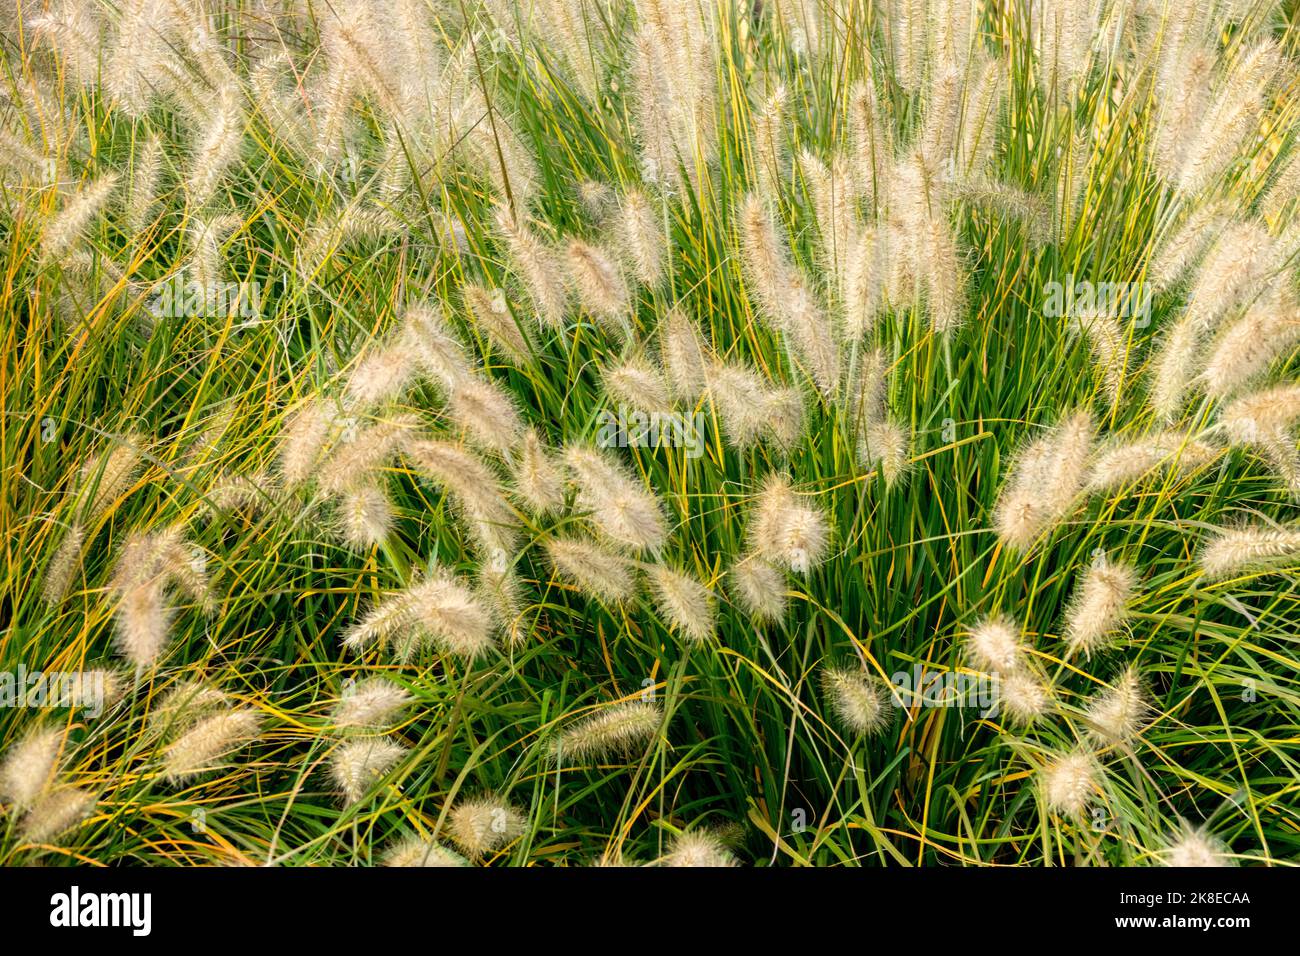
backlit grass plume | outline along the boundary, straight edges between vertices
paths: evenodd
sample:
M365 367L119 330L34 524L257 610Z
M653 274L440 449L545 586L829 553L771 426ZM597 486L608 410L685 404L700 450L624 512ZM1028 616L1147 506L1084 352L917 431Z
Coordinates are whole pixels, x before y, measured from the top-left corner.
M1263 571L1279 567L1291 559L1300 558L1300 529L1261 525L1242 525L1218 529L1209 536L1200 556L1200 569L1206 577L1212 580L1247 571Z
M1025 643L1019 627L1008 616L999 614L981 620L972 628L965 647L967 657L972 665L990 674L1016 672L1023 666L1025 657Z
M565 729L555 743L554 748L557 761L572 763L631 756L649 743L662 725L663 717L661 709L653 703L634 701L609 706Z
M1137 573L1130 565L1111 561L1102 555L1082 575L1067 613L1064 634L1069 653L1090 655L1115 639L1124 624L1130 604L1137 587Z
M1093 733L1104 743L1114 743L1126 741L1138 731L1150 708L1139 674L1131 665L1115 679L1111 687L1093 699L1086 710L1086 717Z
M709 589L688 575L661 565L653 565L646 568L646 578L656 606L667 624L690 641L704 641L713 635L715 627L715 612L713 595Z
M393 649L401 656L410 656L423 647L433 646L442 651L472 660L490 650L496 644L490 615L478 600L471 587L450 573L439 570L426 580L383 598L350 629L344 639L345 646L360 652L373 644Z
M217 762L255 737L261 724L261 716L255 711L245 708L237 708L218 712L201 720L170 744L163 753L164 772L169 782L180 783L217 766Z
M761 621L777 620L783 615L787 600L787 585L784 574L780 570L754 554L749 554L740 559L731 570L728 577L729 589L739 607L753 617Z
M805 574L824 559L828 549L830 532L823 513L814 506L807 504L794 492L789 478L783 475L772 475L766 479L751 509L748 534L751 552L760 558L799 574Z
M526 822L516 806L491 795L463 799L457 802L448 815L448 824L451 837L471 859L478 859L489 853L500 851L518 838L525 830Z
M168 641L176 609L171 602L172 593L183 595L204 611L211 612L215 603L206 571L206 557L202 550L186 542L180 528L172 527L155 533L133 534L127 541L117 562L112 583L112 592L116 601L117 641L119 653L139 668L149 667L158 661Z
M359 738L340 743L330 760L330 776L345 805L357 803L391 769L407 755L407 749L394 741L384 738Z
M724 868L738 865L734 855L730 852L721 838L715 833L703 830L682 833L673 838L669 849L658 862L660 866L675 867L699 867Z
M374 677L350 684L345 688L331 714L331 722L338 728L360 728L381 727L395 719L412 701L411 695L405 689L384 677Z
M1205 830L1183 823L1177 834L1160 853L1161 864L1171 867L1222 867L1235 865L1223 843Z
M600 533L613 543L636 551L655 550L662 546L667 536L667 528L661 505L652 493L648 491L619 464L606 455L594 450L583 448L573 448L566 451L565 460L577 489L575 509L590 513L590 519Z
M24 839L33 843L41 843L53 840L76 826L92 813L97 803L96 795L76 786L65 786L54 790L39 799L21 820L21 833Z
M635 583L630 563L616 552L608 550L594 540L572 537L552 538L546 545L547 554L557 573L587 595L610 604L628 599L634 591Z
M19 808L31 807L49 784L57 768L57 762L63 746L63 735L57 727L34 728L7 750L0 768L0 790L6 801Z
M1008 546L1022 549L1033 545L1044 532L1068 513L1083 487L1093 440L1093 426L1090 414L1085 411L1077 411L1068 415L1045 435L1034 440L1019 451L1010 476L999 498L995 518L998 534Z
M1055 757L1046 764L1040 773L1044 799L1051 810L1059 813L1078 816L1094 799L1099 785L1099 772L1095 758L1088 752L1076 751Z
M385 851L382 864L389 867L462 867L470 865L466 859L435 842L412 836L399 841Z
M889 694L871 678L861 673L846 669L833 668L822 672L822 683L823 690L834 716L844 728L854 734L872 734L881 730L887 725L889 714Z

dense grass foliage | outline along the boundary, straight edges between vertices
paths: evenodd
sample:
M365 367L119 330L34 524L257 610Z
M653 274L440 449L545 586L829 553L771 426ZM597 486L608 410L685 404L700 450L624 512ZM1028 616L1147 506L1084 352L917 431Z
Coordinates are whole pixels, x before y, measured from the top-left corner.
M1300 853L1297 387L1300 38L1294 3L1094 0L716 0L334 0L49 0L7 11L0 127L0 429L4 573L0 596L0 671L83 676L81 699L10 695L0 713L0 860L7 864L466 864L1028 865L1285 864ZM659 441L617 441L610 424L653 414ZM1063 305L1052 296L1079 283L1129 297Z

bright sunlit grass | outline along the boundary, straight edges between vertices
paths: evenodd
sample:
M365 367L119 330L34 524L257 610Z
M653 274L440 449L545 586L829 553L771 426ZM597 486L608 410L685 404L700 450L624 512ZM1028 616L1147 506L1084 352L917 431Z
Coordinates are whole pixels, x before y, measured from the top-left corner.
M1300 854L1300 560L1296 255L1300 250L1300 39L1295 2L1134 0L718 0L393 1L49 0L7 13L0 127L0 424L5 562L0 614L0 863L331 865L1088 865L1289 864Z

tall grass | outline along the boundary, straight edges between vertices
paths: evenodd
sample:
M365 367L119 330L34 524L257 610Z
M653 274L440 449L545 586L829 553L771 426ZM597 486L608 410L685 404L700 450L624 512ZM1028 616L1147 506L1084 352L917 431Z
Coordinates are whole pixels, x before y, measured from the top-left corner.
M6 863L197 864L1127 865L1292 862L1300 849L1296 423L1298 15L1294 2L847 0L745 4L688 0L344 3L61 0L20 4L4 25L0 440L3 469L0 671L93 674L92 694L0 709L0 859ZM1050 304L1055 284L1088 281L1152 293L1149 312ZM676 415L659 443L610 444L609 416ZM960 677L970 694L933 704Z

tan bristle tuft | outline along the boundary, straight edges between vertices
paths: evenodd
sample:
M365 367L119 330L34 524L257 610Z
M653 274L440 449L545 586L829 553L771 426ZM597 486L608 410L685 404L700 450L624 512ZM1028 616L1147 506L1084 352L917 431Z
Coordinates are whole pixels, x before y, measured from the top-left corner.
M473 860L503 849L521 836L526 826L526 821L517 808L502 799L490 795L459 800L448 814L448 825L452 839Z

